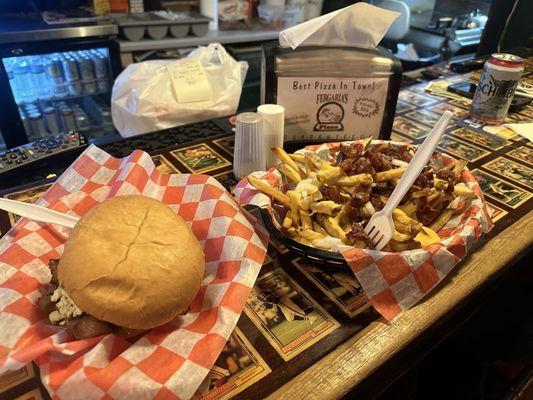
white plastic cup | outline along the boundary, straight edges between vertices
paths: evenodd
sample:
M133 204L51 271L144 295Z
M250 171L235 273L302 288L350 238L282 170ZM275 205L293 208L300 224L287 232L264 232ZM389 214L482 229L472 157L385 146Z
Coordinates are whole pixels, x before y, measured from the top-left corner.
M258 107L257 110L258 114L262 117L263 123L263 134L265 138L265 160L267 169L277 165L278 161L277 157L270 149L273 147L283 147L284 137L284 107L276 104L266 104Z
M306 4L304 9L305 13L305 21L319 17L321 15L323 6L323 0L308 0Z
M298 15L297 23L300 23L305 21L305 8L307 4L308 0L287 0L286 5L289 7L293 7L297 8L301 11Z
M256 171L261 171L265 170L265 143L263 131L263 122L261 116L256 113L246 112L238 115L236 119L236 126L234 156L233 171L235 176L240 179Z

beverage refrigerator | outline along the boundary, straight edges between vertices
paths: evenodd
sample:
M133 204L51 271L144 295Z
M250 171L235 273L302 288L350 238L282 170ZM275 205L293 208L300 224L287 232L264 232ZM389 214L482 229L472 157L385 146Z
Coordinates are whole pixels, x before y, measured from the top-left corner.
M87 29L82 27L70 28L70 35L49 35L49 40L42 40L50 32L45 32L40 39L37 33L27 40L15 42L5 39L5 35L0 35L0 107L2 114L0 121L0 147L3 138L4 147L10 148L48 136L52 136L70 130L76 130L86 136L91 142L102 143L113 141L119 137L112 124L110 109L110 101L112 85L121 68L118 44L114 34L103 34L101 27L97 36L87 36Z

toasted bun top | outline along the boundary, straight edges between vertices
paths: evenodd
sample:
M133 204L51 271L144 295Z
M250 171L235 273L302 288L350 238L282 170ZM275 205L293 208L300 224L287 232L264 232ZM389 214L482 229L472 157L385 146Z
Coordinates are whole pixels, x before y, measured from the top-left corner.
M200 244L184 221L167 206L157 200L141 196L116 196L95 206L77 223L66 243L58 268L58 281L80 309L97 318L126 328L137 329L148 329L164 324L186 310L198 292L205 270L204 254Z

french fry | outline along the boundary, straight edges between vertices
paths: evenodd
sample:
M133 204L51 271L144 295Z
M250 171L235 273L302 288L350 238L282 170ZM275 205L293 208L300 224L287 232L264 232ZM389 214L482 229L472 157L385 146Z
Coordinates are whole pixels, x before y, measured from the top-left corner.
M356 186L361 184L366 185L370 185L373 181L372 176L366 172L362 174L353 175L347 176L341 176L336 180L335 184L345 187L349 187Z
M375 181L377 182L381 182L393 179L394 178L398 178L402 176L406 169L405 167L400 167L402 168L398 168L380 172L376 173L375 177Z
M253 176L248 176L247 179L250 184L265 194L273 198L281 203L286 206L290 207L291 202L288 196L280 191L274 188L267 183Z
M344 174L343 170L339 167L332 167L328 168L320 169L317 173L317 179L321 182L325 183L333 181L335 181L339 178L344 175Z
M420 247L420 242L413 240L406 242L397 242L393 240L392 239L389 243L392 249L393 250L398 252L410 250L415 249Z
M410 225L406 225L401 223L396 220L393 220L395 226L395 230L399 232L400 233L408 235L416 235L417 231Z
M329 163L323 160L315 153L308 152L305 156L314 166L316 171L320 170L325 169L333 168L333 166Z
M325 236L320 233L316 232L311 229L301 229L298 233L300 236L311 242L315 240L319 240L325 238L323 237Z
M302 209L300 209L299 212L300 216L301 224L304 229L313 229L313 223L310 214L306 211Z
M311 174L317 171L317 168L310 158L309 153L306 153L304 157L304 163L306 175L311 178Z
M330 216L337 214L341 209L342 206L330 200L326 200L328 201L323 201L312 203L310 204L310 208L313 212L317 213L326 214Z
M290 199L290 215L294 225L300 225L299 209L300 197L298 193L293 191L287 191L287 194Z
M367 138L363 140L362 139L363 151L366 151L367 148L371 143L373 139L372 137L369 137Z
M436 232L443 228L446 223L450 220L453 215L454 211L450 209L444 209L430 225L429 228Z
M306 239L300 235L299 234L295 234L293 237L294 240L300 243L308 246L312 246L311 242Z
M281 172L294 183L298 183L302 180L300 176L292 167L287 164L283 164L278 167L278 168L280 172Z
M409 201L405 203L405 204L398 207L399 208L409 217L412 218L416 215L417 207L416 202L412 200Z
M287 214L284 219L282 224L283 228L288 229L292 227L292 223L293 223L292 219Z
M290 158L294 160L295 162L302 163L303 165L304 161L304 157L305 158L304 154L298 153L299 154L294 153L292 154L288 154Z
M438 210L440 210L445 199L445 196L443 192L439 192L434 195L429 197L428 196L428 201L431 208Z
M393 219L398 221L399 222L404 225L408 225L412 227L418 232L422 228L423 224L411 218L404 213L401 209L397 208L393 211Z
M447 189L449 183L445 180L440 179L435 177L434 180L434 185L437 190L443 190Z
M313 226L313 230L317 232L323 234L321 235L327 236L328 234L327 232L318 222L314 221L312 222Z
M394 240L398 242L406 242L411 240L415 237L416 233L412 232L408 234L402 233L395 230L393 234L392 240Z
M427 188L425 189L424 189L417 191L411 193L411 197L415 199L417 198L426 197L433 195L433 194L437 193L437 189L433 188Z
M306 177L305 173L288 154L280 147L274 147L270 149L277 155L277 156L283 164L286 164L296 171L301 177L305 179Z
M358 240L351 243L351 246L355 248L359 248L364 249L362 248L367 248L367 246L365 242L361 240Z
M454 195L467 198L475 198L478 196L469 188L461 184L457 184L454 188Z
M327 216L319 213L319 220L324 228L330 236L335 237L340 239L344 242L346 237L346 233L344 231L340 226L337 219L332 217Z

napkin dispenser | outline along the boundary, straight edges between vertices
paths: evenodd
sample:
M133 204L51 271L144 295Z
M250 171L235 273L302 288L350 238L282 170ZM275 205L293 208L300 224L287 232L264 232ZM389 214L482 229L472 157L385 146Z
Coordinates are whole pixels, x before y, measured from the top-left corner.
M402 75L401 63L391 53L377 45L389 27L399 14L363 3L358 3L280 32L279 43L266 43L262 50L261 102L282 105L285 109L285 141L303 141L316 142L348 140L371 136L382 139L389 139Z

